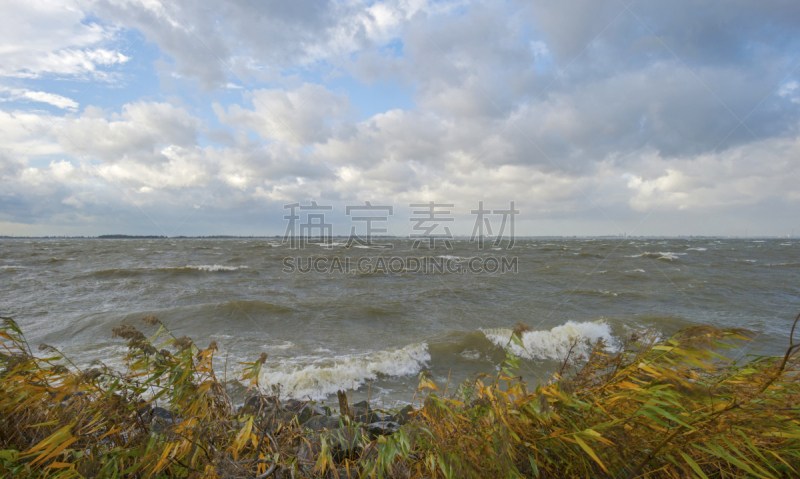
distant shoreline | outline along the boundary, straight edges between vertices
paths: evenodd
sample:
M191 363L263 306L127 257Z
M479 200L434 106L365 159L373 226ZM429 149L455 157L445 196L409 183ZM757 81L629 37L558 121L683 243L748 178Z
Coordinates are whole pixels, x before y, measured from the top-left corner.
M109 234L94 236L16 236L0 235L0 240L7 239L37 239L41 240L50 239L166 239L172 240L177 239L283 239L281 235L247 236L225 235L190 236L137 235ZM562 235L560 236L517 236L516 240L545 239L618 239L622 240L629 239L758 239L798 239L794 236L706 236L702 235L650 236L628 236L610 235L588 236ZM408 240L408 237L390 236L376 236L375 239L382 240ZM348 239L346 235L333 235L330 239ZM452 239L459 240L469 240L469 236L456 236ZM315 241L320 238L315 236L306 239Z

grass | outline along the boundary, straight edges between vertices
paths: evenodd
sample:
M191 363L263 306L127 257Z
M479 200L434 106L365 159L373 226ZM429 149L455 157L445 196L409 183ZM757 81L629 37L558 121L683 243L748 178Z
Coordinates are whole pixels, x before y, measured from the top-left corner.
M410 421L392 435L372 437L349 417L340 416L340 428L315 433L301 425L297 415L276 409L235 409L224 385L214 373L216 343L202 349L186 337L176 338L153 316L144 317L144 328L158 328L149 338L132 325L115 327L112 335L128 342L125 372L118 372L102 365L81 370L51 346L41 345L36 356L15 321L3 317L0 334L0 473L10 477L158 477L221 478L226 477L503 478L685 478L776 478L800 476L800 384L798 380L798 349L792 336L782 357L749 357L743 362L732 362L723 352L750 340L751 332L701 326L689 328L666 340L648 332L631 335L613 353L599 341L588 358L570 355L549 381L534 385L523 382L518 375L521 360L508 349L499 374L493 377L482 375L443 390L422 374L417 393L421 406L410 415ZM247 365L241 380L259 392L258 379L266 355ZM521 347L524 325L519 325L510 341ZM167 409L153 410L155 404L167 405Z

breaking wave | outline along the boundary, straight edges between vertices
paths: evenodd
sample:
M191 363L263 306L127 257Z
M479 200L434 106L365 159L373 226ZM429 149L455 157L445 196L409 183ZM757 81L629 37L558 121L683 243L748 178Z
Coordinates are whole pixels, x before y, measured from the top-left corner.
M527 331L522 334L521 342L523 347L511 342L511 350L517 356L529 359L545 359L560 360L566 356L574 342L577 341L573 352L578 355L582 354L586 355L590 353L593 345L597 340L602 339L610 345L614 345L614 339L609 325L604 321L576 323L569 321L564 324L548 330ZM504 328L482 330L486 337L498 347L505 347L511 338L512 330Z
M679 259L679 257L688 254L685 253L659 252L647 252L637 255L626 256L632 258L642 258L640 257L649 258L654 258L660 260L666 260L671 261Z
M300 358L290 361L285 361L276 368L261 371L260 383L269 386L280 385L282 394L288 397L321 400L343 388L359 387L368 381L376 379L380 376L390 376L397 377L417 374L430 359L426 343L408 345L403 348L380 351L357 355L348 355L317 359L309 364L300 362L305 358Z
M241 269L248 269L248 266L233 266L211 265L189 265L185 267L189 269L194 269L202 271L214 272L221 271L235 271Z

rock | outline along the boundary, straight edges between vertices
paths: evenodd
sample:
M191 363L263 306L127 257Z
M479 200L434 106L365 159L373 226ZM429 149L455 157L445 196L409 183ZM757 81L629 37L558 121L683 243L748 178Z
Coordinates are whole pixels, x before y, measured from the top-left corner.
M153 407L150 412L149 417L151 421L151 429L156 432L166 432L172 425L182 422L181 418L177 417L170 411L161 407Z
M158 419L165 420L169 420L171 421L175 418L172 412L164 408L160 407L153 407L151 410L151 414L154 420Z
M246 400L243 406L239 409L239 413L250 414L258 414L264 411L278 409L280 404L277 398L273 396L262 396L257 394L250 397Z
M378 422L375 422L368 425L367 429L370 435L370 439L373 440L380 436L387 436L392 434L401 428L401 425L395 422L389 421L382 421Z
M314 412L314 415L332 416L332 411L328 406L316 404L314 404L311 406Z
M386 417L381 414L375 412L371 412L367 414L362 414L354 417L353 419L355 423L365 424L369 424L386 420L392 417Z
M300 401L293 399L289 399L281 404L281 407L289 411L297 413L309 402L304 401Z
M152 413L153 406L149 403L144 402L140 402L140 404L136 409L136 413L140 416L145 419L149 418Z
M406 424L408 422L409 414L414 411L413 407L411 405L407 405L400 410L393 418L394 422L396 422L402 425Z
M352 406L349 409L350 415L353 417L366 415L368 413L368 409L367 408Z
M303 425L308 428L315 431L321 431L325 429L329 430L338 429L339 427L339 421L338 417L326 416L318 415L312 417L307 421Z
M312 406L307 405L301 409L296 415L298 420L298 424L305 424L309 419L318 414L315 414Z
M366 401L361 401L352 405L352 408L362 408L367 410L368 411L369 411L373 410L369 407L369 403L365 400Z

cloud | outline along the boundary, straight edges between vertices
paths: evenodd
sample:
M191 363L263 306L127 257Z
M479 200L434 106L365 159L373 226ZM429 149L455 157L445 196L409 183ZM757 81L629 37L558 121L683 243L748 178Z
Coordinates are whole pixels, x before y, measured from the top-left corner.
M136 204L159 222L182 221L185 215L247 229L274 207L280 224L283 202L318 200L338 205L367 200L399 205L434 200L453 202L465 214L481 200L501 205L516 201L532 234L543 221L573 233L619 233L617 227L631 229L655 208L660 220L639 231L662 233L704 227L703 215L767 222L767 218L796 217L800 114L797 73L798 14L792 3L708 2L690 9L689 3L635 2L628 12L620 1L542 3L494 2L483 4L400 2L245 3L177 3L168 13L158 1L104 0L97 2L24 7L28 13L43 10L41 22L51 22L53 32L39 42L17 43L32 59L12 68L14 75L96 77L101 66L124 60L113 42L120 32L142 32L160 55L161 78L172 90L105 92L84 108L40 79L5 91L7 110L0 110L1 165L10 165L1 197L6 222L121 218L135 221ZM361 85L378 85L377 92L399 85L413 96L413 108L389 107L369 118L357 119L353 107L363 100ZM32 101L51 104L68 112L54 127L41 111L23 111Z
M171 3L168 12L160 2L133 0L103 0L94 5L95 11L115 23L142 31L176 62L175 67L178 75L197 79L206 90L226 85L232 69L238 75L276 78L281 76L281 70L310 66L318 62L348 55L367 41L385 41L400 23L422 7L419 1L403 2L392 0L386 2L338 1L253 2L235 1L221 3L204 0L187 4L177 2Z
M77 110L79 104L71 99L57 94L50 93L39 91L33 91L24 89L10 88L6 88L0 87L0 91L8 95L8 99L0 99L0 101L15 100L31 101L35 102L46 103L62 109L73 110Z
M308 143L324 143L333 133L337 122L341 121L347 115L350 108L347 98L333 93L321 85L305 84L293 90L273 89L260 89L244 95L254 107L251 111L235 104L226 110L218 104L214 105L215 112L222 123L246 130L257 132L263 140L274 138L301 146Z
M4 33L3 45L0 49L0 73L7 76L31 79L49 75L59 77L90 77L102 79L110 76L97 68L128 62L130 58L110 47L116 37L116 29L108 25L87 21L89 2L64 0L51 0L36 2L18 2L5 5L0 20L0 28Z

